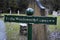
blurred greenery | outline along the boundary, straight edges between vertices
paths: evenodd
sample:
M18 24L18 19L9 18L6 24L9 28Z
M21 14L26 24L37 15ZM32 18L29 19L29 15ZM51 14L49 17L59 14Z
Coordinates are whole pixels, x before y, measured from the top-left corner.
M44 7L45 6L47 8L49 8L51 10L56 10L54 11L60 10L60 0L40 0L40 1Z
M52 32L58 30L56 31L60 31L60 16L58 16L57 19L57 25L49 25L49 28Z
M19 9L20 13L22 11L26 11L24 10L28 8L29 1L27 0L0 0L0 11L4 12L2 13L9 12L11 9L13 13L14 11L16 13Z
M7 40L19 40L19 33L20 27L18 23L5 23L6 27L7 36Z

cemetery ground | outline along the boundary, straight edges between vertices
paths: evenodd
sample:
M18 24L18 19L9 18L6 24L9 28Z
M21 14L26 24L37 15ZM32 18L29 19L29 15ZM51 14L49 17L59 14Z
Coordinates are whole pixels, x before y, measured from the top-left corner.
M11 22L13 23L6 22L5 24L6 28L7 40L19 40L20 38L19 32L20 28L19 23ZM57 27L57 29L60 33L60 16L58 16L57 19L57 25L49 25L48 27L50 31L51 32L55 31ZM4 22L4 17L1 17L0 20L3 20ZM4 16L6 14L1 14L1 16ZM14 15L19 15L17 14L11 14ZM22 15L25 16L23 14L19 14L22 16ZM9 15L8 13L7 15Z

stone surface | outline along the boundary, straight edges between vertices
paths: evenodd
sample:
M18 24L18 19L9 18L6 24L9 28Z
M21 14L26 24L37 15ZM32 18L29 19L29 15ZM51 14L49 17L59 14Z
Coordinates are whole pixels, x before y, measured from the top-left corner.
M0 21L0 40L6 40L6 31L4 30L6 30L4 22L1 20Z

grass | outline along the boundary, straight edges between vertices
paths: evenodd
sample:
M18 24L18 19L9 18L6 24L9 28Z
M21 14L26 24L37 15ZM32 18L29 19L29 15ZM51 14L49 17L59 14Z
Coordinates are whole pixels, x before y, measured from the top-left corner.
M18 14L20 15L17 14L8 14L4 13L6 14L1 14L1 16L8 15L16 15L21 16L21 15L26 16L26 14Z
M56 30L59 31L60 31L60 16L58 16L57 19L57 25L49 25L49 28L52 32Z
M4 23L6 24L6 28L7 36L8 37L7 40L19 40L19 33L20 27L18 23Z

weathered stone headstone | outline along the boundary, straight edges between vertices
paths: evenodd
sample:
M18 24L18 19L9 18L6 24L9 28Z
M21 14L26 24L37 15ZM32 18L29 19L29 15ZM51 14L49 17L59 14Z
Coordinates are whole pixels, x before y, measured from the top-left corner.
M18 9L18 16L20 12L19 11Z
M12 13L10 9L10 11L10 16Z
M6 28L4 23L1 19L0 21L0 40L6 40L6 30L5 32Z
M56 11L53 11L53 16L58 16Z
M27 40L27 36L25 35L24 34L28 33L27 32L26 30L24 31L21 30L27 29L28 28L24 28L22 29L22 27L27 27L27 24L25 23L19 23L20 27L20 35L20 40ZM22 33L21 32L21 31L24 32ZM22 34L23 34L22 36L21 34Z

